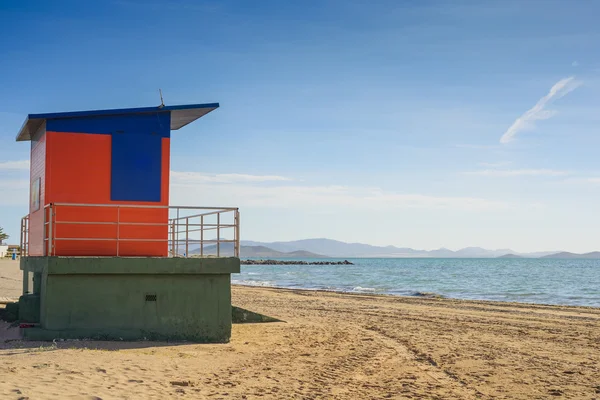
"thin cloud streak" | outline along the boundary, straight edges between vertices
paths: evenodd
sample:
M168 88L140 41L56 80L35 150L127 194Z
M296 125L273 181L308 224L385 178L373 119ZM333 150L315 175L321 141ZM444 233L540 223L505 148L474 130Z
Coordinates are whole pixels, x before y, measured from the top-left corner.
M218 204L228 204L232 198L236 200L239 207L272 208L299 210L313 210L317 207L322 210L337 210L344 209L350 211L383 210L420 208L433 209L451 209L471 211L479 211L498 210L510 208L510 204L501 201L467 196L439 196L415 193L399 193L386 191L376 188L328 185L314 186L316 185L280 184L263 185L261 181L241 181L221 182L201 179L194 181L183 178L189 174L180 172L172 175L171 188L171 203L188 203L201 200L205 203Z
M501 147L498 145L489 145L469 144L457 144L453 146L457 148L474 149L496 149Z
M293 179L275 175L259 175L239 174L235 173L229 174L214 174L198 172L186 172L170 171L171 178L179 181L196 182L232 183L255 182L289 181ZM0 162L0 170L30 170L30 164L29 160L20 160L18 161L12 161Z
M213 174L198 172L185 172L171 171L171 180L180 183L251 183L280 181L291 181L292 179L286 177L274 175L260 175L238 174L235 173L231 174Z
M6 195L0 196L0 206L23 206L23 215L27 213L28 198L29 194L29 179L0 179L0 190L4 193L10 193L10 195Z
M502 177L523 176L564 176L569 175L569 172L565 171L546 169L515 169L511 170L489 169L484 170L463 172L465 175L486 176Z
M0 162L0 170L29 170L29 166L30 166L29 160L21 160L17 161L10 161Z
M563 183L570 184L585 184L600 185L600 177L580 177L576 178L572 178L564 180Z
M511 162L509 161L503 161L501 162L494 162L496 163L488 162L480 162L479 165L483 167L492 168L497 168L506 166L511 164Z
M547 105L571 92L580 86L583 82L575 80L574 76L563 79L554 84L547 95L543 97L530 109L514 121L514 122L501 137L500 143L505 144L514 140L517 134L525 130L530 130L535 128L535 121L549 119L557 113L553 110L546 110Z

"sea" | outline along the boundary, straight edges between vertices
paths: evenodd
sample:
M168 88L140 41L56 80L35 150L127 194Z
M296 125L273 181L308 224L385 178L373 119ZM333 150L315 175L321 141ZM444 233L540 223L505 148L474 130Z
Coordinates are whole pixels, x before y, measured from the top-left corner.
M232 274L232 284L270 287L408 296L428 296L435 295L451 298L561 305L568 305L600 307L600 260L528 259L460 259L422 258L348 258L355 265L242 265L240 274ZM299 259L299 261L341 261L345 259Z

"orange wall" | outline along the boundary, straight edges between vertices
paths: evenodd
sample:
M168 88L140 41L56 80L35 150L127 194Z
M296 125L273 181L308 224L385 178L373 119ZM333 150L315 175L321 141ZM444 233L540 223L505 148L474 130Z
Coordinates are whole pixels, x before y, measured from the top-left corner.
M71 133L48 131L46 135L46 161L45 204L52 203L107 204L168 205L169 193L169 162L170 142L169 138L162 138L161 182L161 201L156 203L142 202L121 202L111 201L111 135ZM77 207L57 206L55 221L106 222L122 222L117 232L117 225L56 225L55 238L91 238L116 239L104 241L55 241L56 255L73 255L106 256L117 255L117 233L120 239L159 239L163 242L119 241L119 256L168 256L168 245L166 241L168 237L168 209L133 209L121 208L119 215L116 208L102 207ZM140 226L122 225L128 222L159 223L165 226Z

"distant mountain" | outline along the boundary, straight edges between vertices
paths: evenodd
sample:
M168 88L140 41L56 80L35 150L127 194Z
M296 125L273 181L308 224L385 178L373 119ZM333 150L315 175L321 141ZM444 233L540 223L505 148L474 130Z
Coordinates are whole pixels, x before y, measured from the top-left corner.
M278 251L285 252L289 252L303 250L319 254L323 254L334 257L418 257L420 251L407 248L398 248L393 246L381 247L358 243L346 243L330 239L306 239L296 241L267 243L248 241L242 241L242 245L255 246L265 246Z
M489 250L476 247L471 247L455 251L443 248L430 251L407 248L403 248L392 246L375 246L359 243L347 243L330 239L306 239L296 241L267 243L250 241L242 241L242 244L252 246L264 246L278 251L287 252L302 250L334 257L397 257L414 258L418 257L439 258L480 258L497 257L509 253L515 253L509 249Z
M280 252L264 246L253 246L241 245L240 252L240 257L243 258L328 258L325 256L302 250L289 252ZM219 252L221 256L233 256L233 243L224 243L220 245ZM205 245L203 253L205 255L216 255L217 251L216 245L211 245L206 247ZM190 255L199 255L201 249L198 248L190 250Z
M513 254L507 254L503 255L496 258L504 258L511 259L520 258L524 258L524 257L519 255Z
M483 248L477 247L468 247L456 251L454 253L456 257L472 258L476 258L497 257L506 254L510 254L514 253L512 250L508 249L488 250Z
M600 252L596 251L596 252L585 253L583 254L579 254L567 252L561 252L544 256L540 258L551 259L600 259Z
M478 247L469 247L455 251L446 248L442 248L435 250L418 250L410 248L397 247L393 246L375 246L359 243L347 243L330 239L320 238L318 239L310 239L282 242L270 242L242 241L242 246L263 246L280 252L287 253L297 251L305 251L337 258L344 257L382 257L415 258L419 257L428 258L494 258L504 256L509 254L522 257L533 258L548 256L557 252L518 253L510 249L501 249L491 250Z
M557 251L547 251L546 252L542 252L522 253L518 253L521 255L525 258L539 258L557 253Z

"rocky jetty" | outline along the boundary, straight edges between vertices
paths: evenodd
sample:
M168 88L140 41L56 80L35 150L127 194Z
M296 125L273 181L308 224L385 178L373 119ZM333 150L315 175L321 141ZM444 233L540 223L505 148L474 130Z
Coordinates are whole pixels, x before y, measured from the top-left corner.
M246 260L241 260L241 265L354 265L353 263L347 260L341 261L304 261L282 260L269 260L271 259L263 260L252 260L248 259Z

